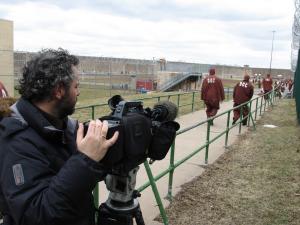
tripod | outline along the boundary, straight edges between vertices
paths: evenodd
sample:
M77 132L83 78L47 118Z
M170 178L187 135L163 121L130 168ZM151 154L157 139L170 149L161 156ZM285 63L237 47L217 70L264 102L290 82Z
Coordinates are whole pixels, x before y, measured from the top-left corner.
M133 225L133 219L135 219L137 225L145 225L141 210L138 202L137 197L140 197L140 193L138 191L134 190L136 182L136 175L139 168L138 166L129 172L127 176L109 175L106 177L105 181L107 189L110 191L109 196L106 202L101 204L99 208L98 225Z

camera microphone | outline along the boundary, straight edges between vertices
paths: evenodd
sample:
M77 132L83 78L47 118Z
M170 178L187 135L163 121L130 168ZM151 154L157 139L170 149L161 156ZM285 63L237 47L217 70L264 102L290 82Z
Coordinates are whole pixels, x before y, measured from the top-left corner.
M154 105L151 116L153 119L161 122L168 121L173 121L177 117L178 111L178 107L173 103L169 101L159 101Z

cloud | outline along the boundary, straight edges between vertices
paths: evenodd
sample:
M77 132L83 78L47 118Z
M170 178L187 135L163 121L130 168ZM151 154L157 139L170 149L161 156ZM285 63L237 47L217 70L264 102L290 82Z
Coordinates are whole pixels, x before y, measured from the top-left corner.
M170 61L175 60L212 64L217 62L222 64L241 65L247 64L251 66L268 67L272 37L272 30L276 30L274 42L274 66L280 68L290 68L290 55L291 31L294 7L292 0L283 1L277 0L262 1L255 0L249 1L227 0L229 1L201 0L145 1L141 0L89 1L82 0L73 2L60 0L29 1L11 0L0 3L0 17L14 21L15 49L20 50L36 51L42 48L54 48L63 47L75 54L86 55L149 59L163 57Z

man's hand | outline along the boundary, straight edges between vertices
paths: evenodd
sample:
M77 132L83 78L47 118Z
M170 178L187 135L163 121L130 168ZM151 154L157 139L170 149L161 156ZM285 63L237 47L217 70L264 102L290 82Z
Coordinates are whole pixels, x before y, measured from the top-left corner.
M97 162L98 162L104 157L107 152L108 148L112 146L116 141L118 137L118 132L114 133L113 137L107 140L106 137L108 130L108 125L107 121L105 121L101 122L101 121L97 119L96 121L90 121L87 133L85 137L83 137L84 133L83 124L81 123L79 124L79 128L77 132L77 144L78 150L86 155L90 158Z

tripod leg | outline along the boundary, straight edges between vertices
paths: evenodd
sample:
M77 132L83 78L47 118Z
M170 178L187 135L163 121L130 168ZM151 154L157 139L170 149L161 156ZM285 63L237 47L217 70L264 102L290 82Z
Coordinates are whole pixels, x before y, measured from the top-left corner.
M145 225L144 219L143 218L142 213L139 206L138 207L135 212L133 216L135 217L136 224L139 225Z
M112 210L107 207L105 203L103 204L101 204L99 208L98 221L98 225L133 225L133 215L129 213L119 213Z

